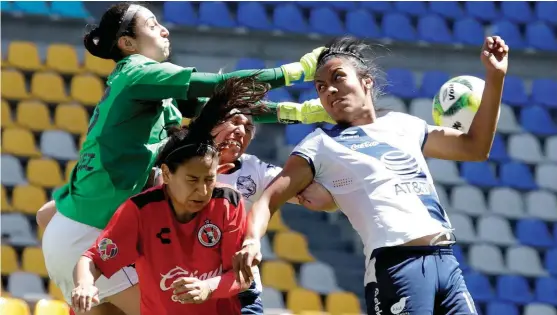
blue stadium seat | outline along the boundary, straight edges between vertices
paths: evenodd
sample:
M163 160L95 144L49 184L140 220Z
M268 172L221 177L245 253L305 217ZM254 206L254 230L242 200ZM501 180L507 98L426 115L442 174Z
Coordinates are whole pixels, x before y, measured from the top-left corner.
M344 35L344 28L339 16L332 8L322 7L319 8L315 8L310 11L309 23L311 30L317 33L335 36L336 35Z
M49 15L50 11L46 3L46 1L14 1L13 3L13 7L14 11L20 11L27 14L40 15Z
M443 84L447 82L450 78L449 74L441 71L427 71L423 73L421 86L420 90L420 94L422 97L433 98L435 94L439 92L439 90Z
M523 82L518 76L508 75L505 80L505 82L502 99L504 103L513 106L525 106L529 105L528 102L528 96L526 95L525 88Z
M388 83L386 90L387 93L404 98L413 98L418 95L415 80L413 74L410 70L397 68L392 68L386 71Z
M499 180L495 176L494 172L490 167L489 163L485 162L463 162L461 165L461 175L469 184L478 186L483 187L495 187L499 185Z
M537 49L551 51L557 51L557 41L555 36L553 32L550 27L546 24L542 22L534 22L526 26L525 38L526 38L527 45Z
M528 285L526 278L520 276L510 275L503 276L498 276L496 284L497 295L500 301L510 302L523 305L533 301L533 295Z
M459 3L455 1L430 1L429 4L429 11L444 17L454 19L459 19L466 15L465 14Z
M426 3L421 1L398 1L393 3L396 11L406 14L414 16L421 16L427 14L427 10Z
M307 100L315 99L319 98L319 97L315 89L316 88L312 88L304 91L299 95L299 102L301 103Z
M494 2L482 1L465 1L465 8L469 16L478 19L482 21L489 22L495 20L499 17Z
M405 41L416 41L416 32L412 26L410 19L406 15L399 13L388 13L383 16L381 27L383 31L385 36L394 40Z
M378 38L381 36L381 32L372 14L367 11L362 9L357 9L359 10L349 11L346 16L346 28L347 32L357 37L362 38Z
M193 26L198 24L198 18L194 10L192 5L190 1L181 2L169 1L165 1L163 5L163 14L165 22L170 22L179 25L186 25Z
M481 45L484 39L485 31L482 25L474 18L468 17L469 18L460 19L455 22L453 29L455 41L463 44L470 45ZM439 2L430 2L433 3L441 3Z
M11 2L9 1L1 1L0 4L0 10L3 12L8 12L13 11L13 6Z
M296 145L317 127L313 124L293 124L286 126L285 135L285 140L288 145Z
M464 272L468 271L470 268L465 257L461 247L458 245L454 245L452 246L453 254L459 263L460 267L460 269Z
M265 69L266 67L264 61L260 59L256 58L239 58L237 62L234 70L256 69L254 70Z
M520 314L518 309L517 306L511 303L501 302L491 302L487 304L486 309L486 315L518 315Z
M452 35L450 32L446 22L443 18L437 15L426 15L419 18L417 28L418 35L419 39L423 40L427 42L436 43L448 44L453 42ZM395 2L398 3L423 3L418 1L413 2Z
M519 162L509 162L502 165L500 169L500 176L501 185L506 186L517 189L524 190L532 190L538 188L531 173L527 165Z
M508 45L514 49L521 49L525 47L524 41L520 32L517 25L509 21L503 20L495 23L491 25L492 29L491 30L491 35L498 35L502 37Z
M359 2L360 7L373 12L379 12L384 13L392 11L394 11L394 8L392 7L392 3L388 1L361 1L363 2Z
M557 14L554 13L557 12L557 2L553 1L537 1L539 2L535 2L535 8L536 18L554 25L557 25Z
M236 23L233 19L231 14L228 10L226 3L219 1L211 1L209 2L200 2L199 13L199 24L217 27L228 28L237 27Z
M554 245L554 241L546 224L544 221L537 219L522 219L517 222L516 229L516 234L517 238L521 244L529 246L538 247L550 247Z
M308 33L308 27L300 9L295 5L291 3L280 5L274 8L273 17L273 24L279 29L286 32L301 33Z
M534 79L532 83L532 95L531 97L533 102L549 107L557 107L557 81L550 79Z
M525 23L529 22L533 20L533 15L528 2L524 1L503 1L500 3L501 7L501 11L506 18L513 22L520 23Z
M544 277L536 279L535 289L536 301L542 303L551 304L549 305L557 306L557 279L549 277Z
M51 1L51 14L58 14L63 17L76 18L89 18L90 16L89 12L86 9L82 1Z
M328 1L327 2L315 1L300 1L295 3L300 7L305 8L313 8L322 7L323 5L327 5Z
M489 160L495 161L498 162L505 162L509 161L509 156L508 156L505 142L501 135L497 133L494 138L491 150L489 156Z
M531 107L526 107L521 110L519 120L521 125L528 131L534 134L544 136L554 135L557 134L557 127L553 121L550 115L545 108L538 106L529 106Z
M294 100L293 99L289 92L284 88L277 88L279 89L274 89L269 91L267 95L268 99L275 102L281 102L288 101L292 102Z
M464 278L468 289L473 299L478 302L486 302L490 301L494 298L494 294L488 279L485 275L475 272L464 273Z
M552 276L557 277L557 247L555 248L550 249L546 252L544 262L545 268Z
M356 8L359 2L353 1L323 1L319 3L325 3L335 9L340 10L351 10Z
M253 1L248 1L244 2L238 2L237 18L239 26L242 26L253 29L262 30L272 30L272 26L270 20L267 15L265 8L262 3Z

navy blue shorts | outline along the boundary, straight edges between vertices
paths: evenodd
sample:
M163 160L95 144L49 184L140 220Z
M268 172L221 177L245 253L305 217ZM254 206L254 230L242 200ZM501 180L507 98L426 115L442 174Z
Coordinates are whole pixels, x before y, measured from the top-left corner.
M442 315L462 315L477 314L475 306L466 286L458 263L450 247L442 246L407 247L399 246L378 249L373 252L368 272L375 273L374 281L367 284L365 288L365 295L368 315Z
M249 289L238 294L238 296L241 306L241 315L264 315L264 310L263 305L261 297L261 292L256 288L256 284L257 283L253 282Z

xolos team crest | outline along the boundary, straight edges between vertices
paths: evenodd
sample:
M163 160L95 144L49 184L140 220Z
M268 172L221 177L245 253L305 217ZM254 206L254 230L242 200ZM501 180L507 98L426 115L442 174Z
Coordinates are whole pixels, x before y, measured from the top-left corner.
M213 247L218 244L221 238L221 231L218 226L213 224L208 220L206 220L204 225L199 229L198 234L198 239L201 244L206 247Z
M118 247L111 239L105 238L99 242L98 246L98 250L100 257L103 261L105 261L116 256L118 252Z

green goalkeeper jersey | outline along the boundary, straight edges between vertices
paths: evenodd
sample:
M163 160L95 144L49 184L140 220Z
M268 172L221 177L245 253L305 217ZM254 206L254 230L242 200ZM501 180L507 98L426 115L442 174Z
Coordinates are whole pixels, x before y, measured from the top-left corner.
M146 183L159 151L167 135L166 128L180 124L182 116L174 100L194 100L186 103L191 107L204 102L203 98L211 95L216 85L231 77L239 77L252 75L254 70L245 70L222 74L199 73L193 68L185 68L169 63L160 63L140 55L132 55L119 61L107 81L107 88L103 97L95 109L90 121L87 136L80 153L80 157L70 176L69 182L54 193L54 197L58 211L67 217L81 223L103 229L119 206L129 197L141 192ZM280 68L262 70L258 79L276 87L284 85L284 76Z

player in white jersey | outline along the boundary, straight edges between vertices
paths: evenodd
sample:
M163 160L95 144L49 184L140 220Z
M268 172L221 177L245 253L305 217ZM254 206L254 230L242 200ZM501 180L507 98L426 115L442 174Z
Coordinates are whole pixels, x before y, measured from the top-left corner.
M270 216L286 201L314 180L327 188L362 239L366 258L366 273L364 278L368 314L476 314L476 309L464 282L458 263L452 253L451 245L454 241L450 223L439 201L424 157L463 161L480 161L488 157L495 132L504 80L508 62L508 47L501 38L494 36L485 39L480 58L486 69L486 84L479 110L467 134L448 128L429 126L421 119L403 113L391 113L378 117L374 108L374 101L377 94L376 67L372 60L371 47L353 38L344 38L333 41L319 57L315 83L321 102L329 114L337 123L334 129L327 131L318 129L306 137L294 150L280 174L275 178L252 208L243 249L234 258L235 271L249 277L250 266L257 264L260 256L260 239L265 233Z

